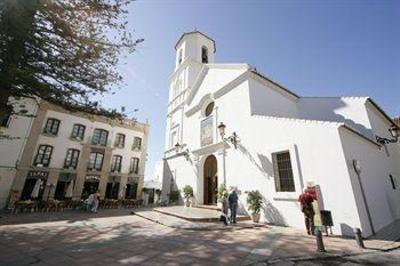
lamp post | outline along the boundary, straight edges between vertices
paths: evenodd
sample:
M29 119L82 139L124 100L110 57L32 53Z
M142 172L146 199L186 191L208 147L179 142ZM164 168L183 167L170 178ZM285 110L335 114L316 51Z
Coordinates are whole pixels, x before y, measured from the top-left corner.
M227 137L225 137L225 133L226 125L222 122L219 123L218 128L222 140L223 142L223 173L224 187L226 187L226 157L225 146L225 142L229 141L234 145L235 149L237 149L238 137L236 133L234 131L233 134L231 136Z
M388 129L388 130L393 138L391 139L381 137L377 136L376 137L377 142L383 145L386 144L393 143L397 143L399 139L400 133L400 128L396 126L392 126L392 127Z
M183 147L183 145L180 145L179 142L177 142L174 147L175 147L175 150L176 154L180 153L184 155L185 159L188 160L190 159L189 149L187 149L181 152L181 151Z

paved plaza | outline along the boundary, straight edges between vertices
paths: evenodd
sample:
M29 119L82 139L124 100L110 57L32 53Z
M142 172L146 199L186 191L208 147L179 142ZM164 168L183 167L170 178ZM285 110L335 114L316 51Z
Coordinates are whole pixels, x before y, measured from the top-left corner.
M240 222L238 226L222 227L216 224L206 223L210 227L199 227L198 223L180 221L181 227L177 224L178 218L147 210L141 210L132 216L130 210L102 210L97 214L68 211L61 213L39 213L11 215L2 215L0 222L0 265L166 265L263 265L267 264L278 265L315 265L303 263L311 258L317 266L320 260L340 261L350 254L359 254L356 256L366 256L379 250L388 250L397 248L399 242L387 242L375 240L365 242L368 249L362 250L357 247L354 240L335 237L323 238L327 252L323 254L315 251L315 238L305 235L302 231L291 228L270 226L251 226L251 222ZM158 215L159 220L153 221L154 215ZM138 215L148 215L146 219ZM175 227L167 226L163 224L175 225Z

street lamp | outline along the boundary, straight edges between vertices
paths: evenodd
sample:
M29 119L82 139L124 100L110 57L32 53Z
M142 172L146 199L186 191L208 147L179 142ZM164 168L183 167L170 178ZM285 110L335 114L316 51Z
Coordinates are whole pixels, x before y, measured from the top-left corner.
M183 147L183 145L180 145L179 142L177 142L174 147L175 147L175 151L177 155L181 150ZM187 149L181 152L181 154L183 154L186 160L189 160L190 158L189 149Z
M400 132L400 128L396 126L392 126L392 127L388 129L388 130L393 138L391 139L381 137L377 136L376 137L377 142L381 144L382 145L392 143L397 143L399 139Z
M222 141L224 142L223 145L222 150L223 148L223 173L224 187L226 187L226 164L225 143L226 141L230 141L234 146L236 150L237 148L238 137L237 135L234 131L231 136L227 137L225 137L225 133L226 125L222 122L219 123L218 128Z
M236 132L233 132L231 136L225 138L225 133L226 125L222 122L220 122L219 126L218 124L218 129L220 134L223 141L230 141L234 146L236 150L237 148L237 144L239 140L237 135Z

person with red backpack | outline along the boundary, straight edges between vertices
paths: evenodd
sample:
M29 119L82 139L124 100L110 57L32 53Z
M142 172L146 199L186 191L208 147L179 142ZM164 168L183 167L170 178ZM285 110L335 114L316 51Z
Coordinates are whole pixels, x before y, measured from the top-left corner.
M313 196L305 189L304 192L299 197L298 201L300 202L301 206L301 211L303 212L305 219L305 224L307 232L310 235L314 235L314 227L315 229L314 222L314 216L315 212L312 204L314 200Z

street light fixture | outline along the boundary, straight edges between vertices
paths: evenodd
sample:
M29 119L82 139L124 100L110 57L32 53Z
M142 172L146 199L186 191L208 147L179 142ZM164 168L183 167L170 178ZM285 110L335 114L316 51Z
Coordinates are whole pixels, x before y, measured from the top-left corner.
M219 123L218 127L222 140L225 141L230 141L234 146L236 150L237 148L237 144L239 140L238 136L237 136L236 132L233 132L231 136L225 138L225 133L226 125L222 122Z
M183 145L180 145L179 142L177 142L174 147L175 147L175 152L178 154L179 153L183 154L186 160L189 160L190 158L189 149L183 150L185 151L180 152L183 147Z
M376 137L377 142L381 144L382 145L392 143L397 143L399 139L400 133L400 128L396 126L392 126L392 127L388 129L388 130L393 138L394 139L390 139L377 136Z

